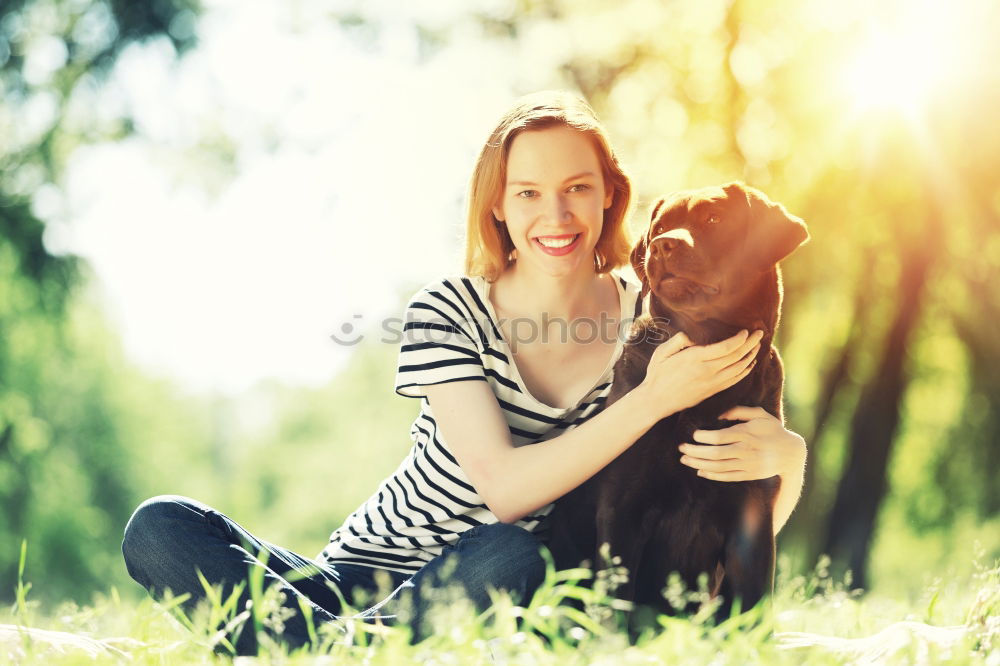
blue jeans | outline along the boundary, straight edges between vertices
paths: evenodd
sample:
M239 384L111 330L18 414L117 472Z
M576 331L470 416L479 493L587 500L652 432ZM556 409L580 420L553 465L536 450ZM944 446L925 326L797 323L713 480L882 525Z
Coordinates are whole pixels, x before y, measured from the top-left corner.
M165 495L149 499L138 507L126 525L122 549L128 573L157 599L168 589L175 595L190 594L183 606L189 613L206 595L196 571L200 571L209 583L222 585L225 600L235 584L246 581L251 569L263 567L265 589L275 584L284 594L284 606L294 613L284 623L284 632L275 638L293 648L309 643L307 624L298 603L310 605L315 625L338 620L342 602L330 586L335 586L352 607L357 590L375 594L380 587L374 578L379 569L355 564L331 564L306 558L286 549L256 538L230 518L197 501L181 496ZM457 542L412 575L386 570L395 591L365 615L392 623L397 612L408 619L417 640L429 631L425 618L430 598L447 584L459 583L479 611L490 607L489 587L509 592L515 600L525 604L544 578L545 570L538 538L521 527L499 523L475 527L462 534ZM252 655L257 653L257 638L250 628L230 637L238 655ZM242 612L251 594L245 585L236 608Z

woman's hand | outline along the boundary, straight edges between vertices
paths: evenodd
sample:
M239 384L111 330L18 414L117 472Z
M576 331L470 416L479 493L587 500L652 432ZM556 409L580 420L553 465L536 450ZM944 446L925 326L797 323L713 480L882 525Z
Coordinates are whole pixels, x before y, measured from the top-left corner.
M684 443L678 447L682 454L681 462L697 470L699 476L717 481L743 481L769 478L776 475L784 477L799 477L803 474L806 460L806 444L801 436L784 428L778 419L762 408L756 407L737 406L720 415L721 419L744 421L739 424L719 430L695 430L692 439L703 444Z
M714 344L697 346L682 332L677 333L656 348L648 364L646 377L638 388L646 394L658 420L699 403L706 398L734 385L748 375L756 362L755 358L760 348L759 342L763 335L762 331L748 332L744 330L731 337Z

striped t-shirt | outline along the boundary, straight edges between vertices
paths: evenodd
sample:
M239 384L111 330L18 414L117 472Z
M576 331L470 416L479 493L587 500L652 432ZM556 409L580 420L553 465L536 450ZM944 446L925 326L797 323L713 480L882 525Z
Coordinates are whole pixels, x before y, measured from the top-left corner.
M421 398L421 409L410 430L413 447L394 473L382 483L376 492L337 529L318 559L333 562L347 562L407 573L415 572L473 526L499 522L495 515L489 510L461 468L439 430L422 386L457 381L485 381L490 385L510 429L514 447L551 439L584 422L598 412L610 393L613 366L621 354L627 327L633 319L640 287L612 273L619 294L620 312L617 349L592 389L576 404L562 409L542 403L530 394L519 374L489 298L490 283L481 277L451 276L429 283L413 296L406 308L395 386L399 395ZM551 503L515 523L533 532L541 532Z

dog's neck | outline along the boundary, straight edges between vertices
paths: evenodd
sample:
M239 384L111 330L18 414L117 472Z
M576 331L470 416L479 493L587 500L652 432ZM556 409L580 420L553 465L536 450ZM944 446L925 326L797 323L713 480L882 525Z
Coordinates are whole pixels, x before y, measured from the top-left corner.
M781 276L779 268L775 267L773 279L769 275L764 277L769 283L760 300L746 304L746 307L726 312L724 316L697 318L681 310L669 308L650 294L647 311L653 319L654 325L669 337L678 332L684 332L695 345L711 344L733 336L743 328L749 331L764 330L762 346L769 344L777 328L782 296Z

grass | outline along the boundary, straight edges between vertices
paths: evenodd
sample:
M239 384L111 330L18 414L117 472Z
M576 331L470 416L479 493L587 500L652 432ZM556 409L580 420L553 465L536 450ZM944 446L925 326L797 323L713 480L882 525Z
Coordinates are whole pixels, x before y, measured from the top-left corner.
M34 639L26 629L13 629L0 638L0 663L35 664L212 664L232 661L212 650L227 650L224 627L258 631L264 648L257 659L237 658L236 663L397 665L411 663L451 665L480 664L834 664L853 663L1000 664L1000 561L987 565L977 562L969 579L936 582L924 590L919 602L908 604L874 594L862 595L831 579L824 560L810 576L787 576L780 562L776 596L766 605L716 626L710 620L711 603L703 593L671 586L668 596L679 604L689 599L702 602L702 610L691 618L659 617L660 631L646 633L631 645L621 627L622 612L600 592L578 586L583 571L552 573L527 607L517 607L504 595L496 595L492 609L477 615L457 598L440 605L432 637L412 646L405 627L372 625L358 621L312 627L312 647L290 652L266 636L281 629L282 615L272 590L261 590L261 581L248 580L256 611L236 612L234 597L224 598L216 589L190 618L176 612L181 599L124 601L114 588L84 608L68 602L44 614L28 596L30 584L23 581L25 550L23 543L14 604L0 616L0 624L70 633L81 640L106 639L89 647ZM584 612L561 602L570 598L583 601ZM949 628L939 631L917 623Z

